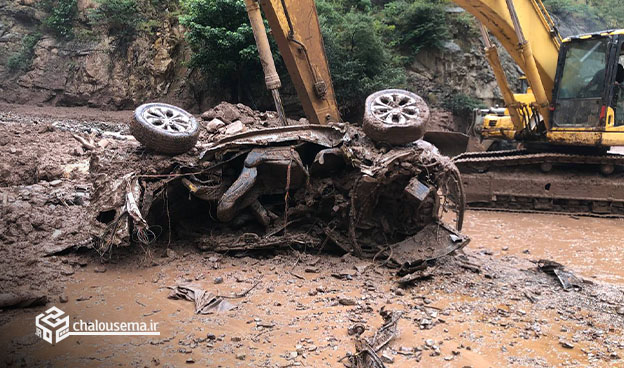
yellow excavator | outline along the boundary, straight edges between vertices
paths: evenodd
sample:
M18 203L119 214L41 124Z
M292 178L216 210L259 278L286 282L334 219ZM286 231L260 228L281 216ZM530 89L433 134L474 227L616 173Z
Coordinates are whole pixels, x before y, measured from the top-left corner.
M478 19L485 46L485 54L492 68L505 103L505 109L490 109L480 120L479 130L482 137L512 141L522 147L515 150L461 153L453 159L461 171L468 204L475 207L528 211L547 211L614 216L624 216L624 182L619 177L619 167L624 164L624 156L609 152L610 147L624 146L624 98L620 89L624 87L624 30L611 30L561 39L555 24L540 0L452 0ZM263 10L304 110L311 123L322 124L341 121L333 89L314 0L245 0L265 74L266 86L272 91L278 112L285 122L278 91L280 83L273 61L260 9ZM513 93L502 68L497 48L490 39L490 35L496 38L525 74L529 89L525 93ZM403 102L392 101L392 96L382 96L378 104L393 103L397 106ZM400 124L404 120L398 119L389 123Z

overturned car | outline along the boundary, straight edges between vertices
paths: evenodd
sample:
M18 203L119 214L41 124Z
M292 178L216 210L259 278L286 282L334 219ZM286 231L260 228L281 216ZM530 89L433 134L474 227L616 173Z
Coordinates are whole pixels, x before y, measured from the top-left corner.
M163 172L155 174L131 173L115 180L97 182L93 203L100 231L96 241L101 252L105 252L113 246L139 242L148 244L158 239L185 239L204 249L219 251L257 249L290 246L311 249L331 247L363 257L385 256L395 263L407 268L449 253L465 245L469 239L460 233L464 211L464 194L458 171L449 158L441 155L433 145L422 140L398 146L374 142L358 127L346 124L320 125L299 124L282 127L263 128L223 137L203 145L201 153L193 160L175 161Z

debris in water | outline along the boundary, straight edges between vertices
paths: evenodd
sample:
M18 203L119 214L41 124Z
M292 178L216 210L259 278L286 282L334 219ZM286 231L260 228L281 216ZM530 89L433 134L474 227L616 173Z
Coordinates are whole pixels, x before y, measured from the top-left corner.
M236 307L235 306L222 298L208 292L193 284L181 284L174 287L170 287L171 291L169 298L174 299L184 299L195 302L195 314L210 314L212 313L228 311Z
M582 285L583 281L570 272L565 270L563 265L555 261L547 260L542 259L538 261L538 268L542 271L548 274L556 276L565 291L568 291L572 289L582 289Z
M349 356L349 363L352 368L385 368L384 362L378 354L385 348L390 341L398 335L397 325L402 315L401 311L387 311L382 307L380 314L384 320L384 324L375 334L370 340L359 338L355 341L356 353Z

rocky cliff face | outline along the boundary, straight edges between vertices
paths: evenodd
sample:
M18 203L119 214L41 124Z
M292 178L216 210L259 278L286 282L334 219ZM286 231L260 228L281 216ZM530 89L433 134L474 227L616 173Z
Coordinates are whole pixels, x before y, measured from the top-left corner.
M439 104L444 99L453 94L460 93L480 99L487 105L494 105L502 103L502 96L496 82L495 77L486 59L479 39L457 39L446 42L443 49L419 53L408 70L408 82L410 89L424 97L432 104ZM521 71L502 47L499 47L503 66L510 84L514 88L519 88L519 78Z
M112 39L106 36L75 37L71 42L59 41L46 34L35 44L31 67L21 72L11 71L7 65L9 57L20 50L23 38L38 29L45 14L38 9L37 0L18 0L0 4L0 100L12 103L61 105L68 106L82 105L112 109L130 109L149 100L173 103L192 110L198 111L214 102L202 95L202 78L184 65L190 54L184 41L182 28L173 17L164 17L153 34L140 33L124 52L117 50ZM79 5L79 17L85 19L86 10L94 6L89 0L80 0Z
M9 57L19 51L24 37L39 30L46 14L38 6L39 0L6 0L0 4L0 101L12 103L99 107L107 109L131 109L146 101L157 101L173 103L195 112L203 111L228 96L211 96L204 87L207 77L185 67L190 54L183 37L183 30L174 16L161 16L152 32L140 32L125 52L116 51L113 38L93 33L86 20L87 11L97 5L91 0L78 0L77 36L70 42L60 41L45 33L35 46L30 67L18 72L11 71L7 65ZM483 55L481 43L474 35L456 34L453 41L446 42L442 50L422 51L408 69L408 88L423 96L435 107L451 94L460 93L478 98L490 105L501 103L501 97L492 72ZM520 72L508 56L503 55L504 67L513 86Z

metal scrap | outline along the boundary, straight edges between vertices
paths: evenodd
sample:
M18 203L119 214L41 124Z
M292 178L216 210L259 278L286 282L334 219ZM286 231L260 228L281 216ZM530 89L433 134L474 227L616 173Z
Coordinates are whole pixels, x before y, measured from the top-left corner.
M538 261L538 268L542 271L548 274L555 276L560 283L564 290L567 291L574 289L582 289L583 280L580 279L573 274L569 271L565 270L565 267L561 264L557 262L543 259Z
M171 291L168 297L171 299L186 299L195 303L195 314L210 314L212 313L228 311L236 307L235 305L220 297L204 290L198 286L193 284L180 284L169 288L173 291Z
M355 340L355 346L356 352L348 357L349 368L385 368L385 365L380 355L389 342L398 335L398 322L402 316L402 311L387 311L382 307L380 313L384 321L383 325L374 335L371 339L359 338Z
M428 261L434 260L451 253L466 246L469 242L469 238L458 233L446 225L437 223L433 223L428 225L415 235L395 244L391 246L392 252L390 259L402 268L398 274L405 274L418 269L419 266Z
M250 131L207 144L201 158L171 161L167 166L157 160L156 165L113 181L102 175L96 178L93 206L96 210L96 244L101 252L106 252L112 246L126 244L133 241L148 244L164 234L170 239L174 236L182 236L203 249L221 251L260 249L300 245L308 249L336 246L357 256L372 257L382 252L407 270L429 260L451 253L467 244L468 238L455 231L457 224L446 225L438 210L450 197L441 195L439 189L454 169L452 162L439 154L431 144L420 141L413 144L389 149L375 146L358 127L345 125L335 126L301 125ZM455 206L463 214L463 205ZM454 199L463 198L460 192Z

